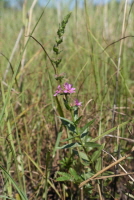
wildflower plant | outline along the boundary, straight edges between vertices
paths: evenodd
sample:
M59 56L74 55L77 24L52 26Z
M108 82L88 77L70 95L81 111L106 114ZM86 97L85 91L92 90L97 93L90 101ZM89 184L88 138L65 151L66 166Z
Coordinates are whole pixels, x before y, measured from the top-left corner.
M72 157L76 158L77 156L76 162L67 163L71 161L70 160L65 158L59 162L63 163L62 164L62 165L67 166L66 171L63 172L59 171L56 173L61 176L57 178L57 181L70 181L79 185L81 182L95 174L99 166L97 160L97 158L100 162L99 157L104 146L94 142L92 142L92 138L89 135L89 129L91 125L94 121L94 119L88 122L82 127L80 127L80 122L82 118L81 114L79 117L79 109L82 105L82 102L75 98L72 102L72 97L76 92L76 90L71 83L65 82L63 85L62 83L64 79L64 75L57 75L56 73L55 78L59 83L55 92L53 96L55 97L57 102L59 114L61 116L57 116L61 119L62 127L59 129L60 131L59 135L57 139L56 146L55 148L58 150L65 149L69 149L69 151ZM56 43L53 47L53 50L55 54L55 59L53 59L53 62L57 70L62 59L58 57L61 52L60 47L60 46L63 41L63 35L65 31L65 28L69 18L70 18L71 13L69 13L64 19L59 26L59 28L57 32L58 40L57 38ZM67 118L64 117L64 115L62 107L60 103L59 97L61 97L64 103L66 110L70 112L70 114L71 120ZM61 142L65 142L64 146L60 146L61 135L64 126L67 131L68 138ZM87 187L91 189L91 185L87 185L89 186ZM94 151L91 155L90 151Z

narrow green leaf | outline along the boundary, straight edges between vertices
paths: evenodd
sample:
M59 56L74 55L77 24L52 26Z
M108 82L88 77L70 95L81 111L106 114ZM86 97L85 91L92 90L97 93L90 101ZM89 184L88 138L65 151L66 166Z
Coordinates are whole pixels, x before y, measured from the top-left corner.
M81 115L74 123L76 124L74 125L78 125L78 124L80 121L82 117Z
M65 118L61 117L59 117L63 122L64 124L65 122L65 125L69 124L73 125L75 124L71 121Z
M82 133L80 137L83 138L90 132L88 131L86 131Z
M65 172L57 172L58 174L62 176L63 177L59 177L55 180L58 181L73 181L73 179L71 175Z
M76 129L74 123L67 119L62 117L58 117L61 119L63 125L67 126L67 127L71 132L76 133Z
M53 151L52 156L54 158L56 151L56 149L59 145L62 133L62 128L61 130L58 134L57 137Z
M80 134L81 132L81 134L85 132L90 125L94 122L94 118L93 120L89 122L82 128L81 129Z
M102 166L102 160L101 162L102 158L101 155L98 159L97 157L97 163L96 161L95 169L98 171L100 171Z
M90 161L89 160L86 154L83 152L75 150L72 151L82 159L86 161Z
M58 111L60 115L60 116L64 117L64 114L61 106L59 100L57 96L56 95L56 100L58 107Z
M104 145L101 145L98 150L93 153L91 157L92 162L96 161L100 155L102 150L104 147Z
M57 149L65 149L73 147L73 148L76 147L81 146L81 144L76 142L77 143L72 143L64 145L61 147L57 147Z
M74 137L70 137L61 141L62 142L68 141L74 139L74 138L78 138L78 136L72 136Z
M55 180L58 181L73 181L68 178L69 177L61 176L63 177L59 177Z
M100 147L102 145L92 142L86 142L84 146L87 147L95 147L93 148L97 147Z

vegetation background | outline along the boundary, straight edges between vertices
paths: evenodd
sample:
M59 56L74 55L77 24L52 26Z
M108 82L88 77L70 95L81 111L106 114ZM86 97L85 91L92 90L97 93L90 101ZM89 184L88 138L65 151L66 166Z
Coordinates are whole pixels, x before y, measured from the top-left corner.
M81 163L76 165L77 157L72 158L71 150L57 150L55 145L57 141L59 128L61 121L57 118L58 112L55 97L53 96L58 84L55 79L55 73L48 57L39 44L34 40L27 36L32 35L41 43L47 52L50 58L54 58L53 48L57 34L59 24L67 14L71 11L72 13L66 28L64 36L64 41L61 46L62 52L60 55L62 60L59 70L59 74L65 74L65 80L78 89L75 95L82 103L79 111L82 116L81 127L84 123L95 119L89 130L89 138L95 138L99 136L98 144L105 144L101 156L96 159L96 164L99 164L100 169L111 164L114 160L131 152L134 144L134 101L133 97L134 93L134 2L123 1L117 2L113 0L106 4L93 4L92 1L83 0L83 6L79 6L79 1L75 0L73 8L70 8L70 4L63 0L62 5L56 4L50 7L49 3L44 7L39 6L36 0L20 1L20 8L11 8L6 1L1 1L1 93L1 102L0 125L1 129L0 138L0 195L3 200L10 199L14 199L18 200L23 199L36 200L49 199L61 199L65 200L76 199L118 199L129 200L134 199L134 175L118 177L118 179L110 178L105 179L100 183L101 187L99 193L95 183L91 183L92 189L87 188L81 194L78 183L66 181L56 181L57 175L57 171L67 172L71 167L75 169L80 176L81 170ZM109 170L105 175L134 172L133 153L129 158ZM62 102L60 102L66 117L70 117L66 111ZM61 141L67 137L65 129L61 137ZM101 135L108 130L112 130L102 139ZM120 124L125 123L120 129ZM61 142L59 146L64 145ZM118 127L112 131L114 127Z

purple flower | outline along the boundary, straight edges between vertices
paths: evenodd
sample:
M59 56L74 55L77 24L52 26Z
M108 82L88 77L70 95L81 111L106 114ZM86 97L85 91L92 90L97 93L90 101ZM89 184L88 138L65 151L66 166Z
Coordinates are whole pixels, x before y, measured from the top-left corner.
M69 93L67 94L75 93L75 88L72 87L72 84L66 83L64 85L64 93Z
M75 106L81 106L82 104L82 102L79 102L77 98L74 102L75 104Z
M68 94L75 93L75 88L72 87L72 84L66 83L64 85L64 89L62 89L62 88L59 84L56 91L54 95L55 96L57 96L59 94Z
M63 93L63 90L59 84L57 88L57 89L54 95L54 96L58 96L56 95Z

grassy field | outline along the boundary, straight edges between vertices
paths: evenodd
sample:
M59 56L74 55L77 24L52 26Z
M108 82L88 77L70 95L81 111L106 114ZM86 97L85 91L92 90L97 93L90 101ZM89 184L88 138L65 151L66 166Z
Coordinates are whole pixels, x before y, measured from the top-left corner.
M0 125L1 129L0 136L0 199L5 200L11 199L18 200L86 200L92 199L97 200L130 200L134 199L134 106L134 1L131 5L126 1L117 2L113 0L109 4L103 5L94 5L85 0L83 2L83 7L78 6L78 1L75 1L75 7L70 11L68 3L63 3L61 7L50 7L47 5L43 9L35 1L25 1L21 9L4 7L4 3L1 2L1 80ZM82 104L76 101L77 98ZM61 63L56 63L61 59ZM57 89L60 84L61 88Z

